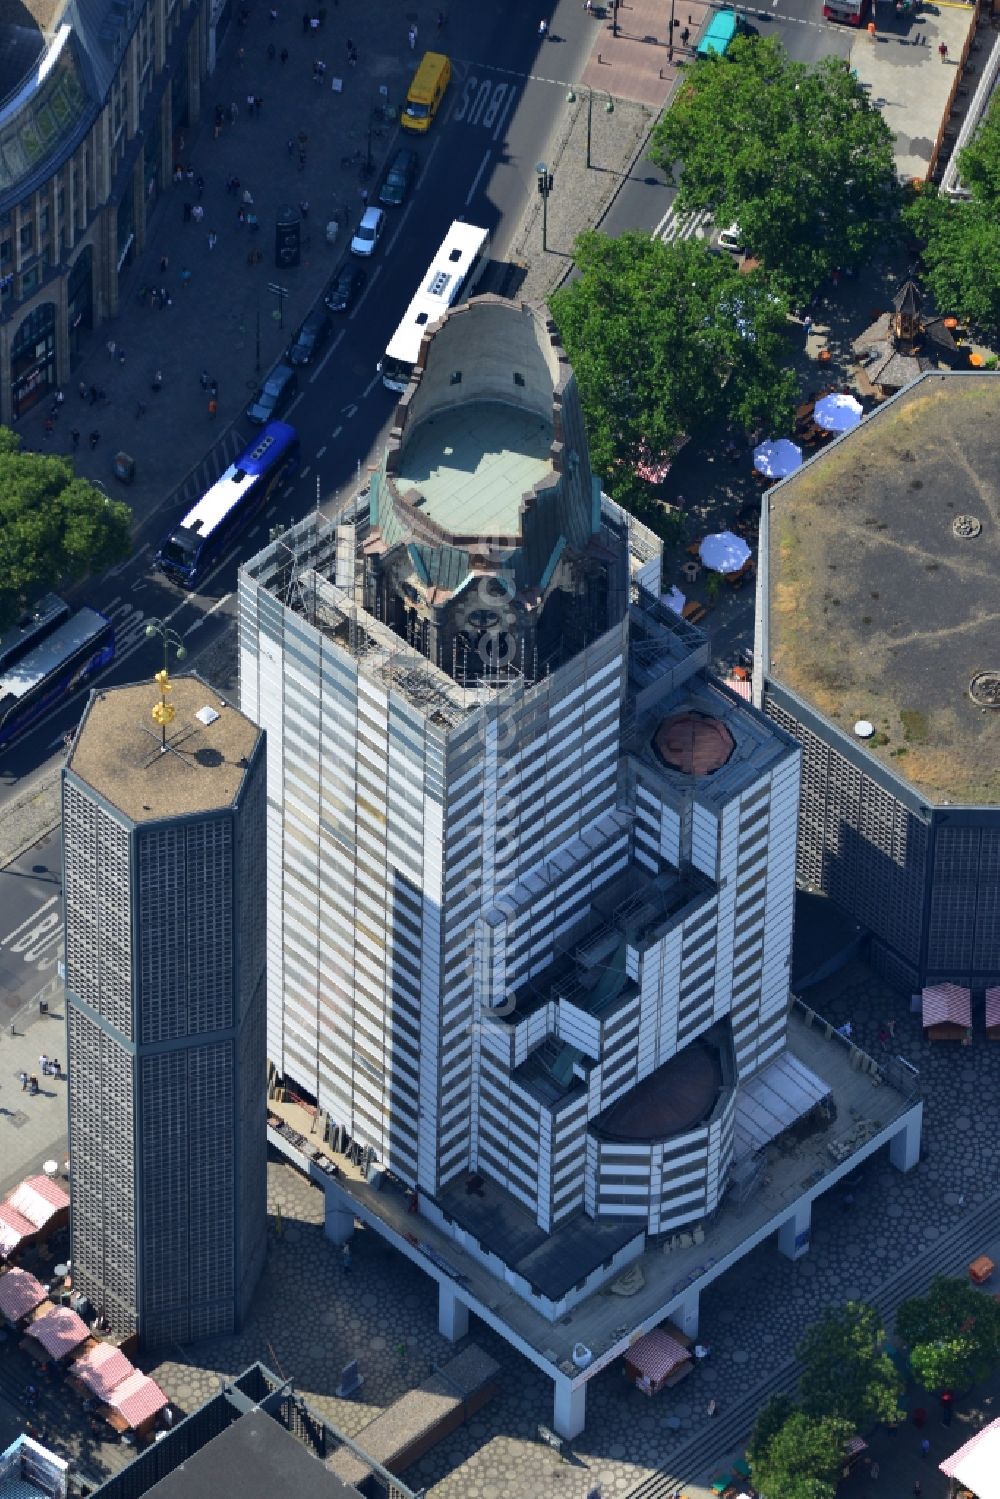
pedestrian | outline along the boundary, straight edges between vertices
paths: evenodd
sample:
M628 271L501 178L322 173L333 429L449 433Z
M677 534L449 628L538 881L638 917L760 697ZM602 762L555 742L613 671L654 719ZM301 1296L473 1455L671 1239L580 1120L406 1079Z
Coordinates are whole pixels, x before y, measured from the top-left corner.
M408 31L408 42L410 51L413 52L416 46L418 33L416 24L411 24Z
M89 389L89 404L92 406L97 403L99 394L98 389L95 385L92 384Z
M78 449L81 434L78 428L74 426L71 430L70 433L72 444L74 450Z
M301 172L305 169L306 161L306 154L304 150L300 150L298 158L299 171Z
M262 111L264 101L261 96L256 96L255 100L256 112L258 117ZM324 65L323 64L325 70L325 63Z
M886 1028L891 1039L895 1039L896 1020L893 1016L886 1020Z
M871 1463L870 1468L870 1475L873 1480L878 1480L880 1471L880 1466L877 1460Z
M947 1427L951 1425L953 1410L953 1396L951 1392L947 1390L941 1393L940 1399L942 1424Z
M27 1091L29 1081L28 1074L23 1069L18 1073L18 1077L21 1083L22 1092Z
M181 285L185 287L188 285L191 279L191 271L185 267L180 271L180 277ZM165 299L169 301L166 297L165 291L163 294Z
M920 1454L922 1459L926 1460L929 1453L930 1445L929 1439L925 1437L920 1441Z
M288 157L290 157L295 153L296 145L294 138L289 138L286 144Z
M237 51L237 56L238 66L242 69L245 59L245 48L241 46Z
M168 270L169 260L168 256L165 254L160 257L160 270L161 274L165 274Z
M303 219L307 219L308 217L310 205L308 200L300 200L299 205L300 213Z
M78 391L81 399L86 401L88 394L88 388L86 382L80 380L78 387Z
M272 7L269 12L269 20L272 25L276 23L278 19L278 13L276 9Z
M113 360L116 352L116 343L114 339L110 339L107 343L106 347L110 358Z
M217 233L210 231L207 236L208 250L213 251L217 243Z
M538 28L538 34L540 38L544 38L548 30L548 21L544 18L540 20Z
M444 10L439 10L437 18L437 29L440 31L444 29L447 24L447 12Z
M302 18L302 27L303 33L308 33L310 29L310 21L311 19L308 11L304 11Z
M145 415L147 408L145 403L141 401L137 401L135 412L135 419L139 419Z
M308 142L308 134L303 130L298 133L297 139L300 149L304 150Z
M159 393L162 387L163 379L161 371L157 370L154 375L152 382L152 389L154 393Z
M808 335L813 325L813 320L810 314L807 312L802 319L802 325L808 337Z
M254 201L253 196L249 189L245 189L242 194L242 203L247 207L252 206Z
M687 45L690 37L690 29L685 25L680 34L680 38L682 45Z
M351 1271L352 1256L349 1243L344 1243L341 1252L342 1265L345 1272Z
M205 183L203 176L199 175L196 180L197 196L200 201L203 198Z
M238 107L235 101L230 104L229 113L230 122L234 125L238 121L239 113Z
M28 1090L29 1096L36 1096L39 1091L39 1084L36 1076L32 1075L29 1079L29 1083Z
M49 1059L46 1053L40 1054L38 1059L40 1068L43 1075L47 1074Z
M867 23L867 32L870 42L875 43L877 27L873 19Z
M709 1417L714 1417L718 1411L718 1405L715 1398L711 1398L708 1403L706 1412Z
M208 389L209 381L208 371L203 369L199 378L201 387L204 392Z
M913 1488L913 1494L919 1499L919 1497L922 1493L922 1488L921 1481L918 1479L914 1481Z
M289 56L287 48L282 48L279 57L282 64L286 64Z
M259 224L257 216L254 211L249 211L246 216L246 221L247 225L252 232L259 230Z
M90 433L89 438L89 442L91 450L95 450L100 440L100 434L97 429L93 429Z
M360 195L363 207L366 208L369 201L369 190L365 185L359 188L359 195Z
M254 113L255 101L255 96L252 94L248 94L246 101L248 112L252 117Z
M946 43L942 41L938 47L939 56L942 62L947 61L948 52L948 48Z
M183 206L183 218L184 222L190 222L192 218L192 206L190 202L185 202Z
M208 415L211 420L215 420L217 416L217 402L215 398L210 398L208 402Z
M124 366L126 359L125 350L119 346L118 355L118 362L120 366Z
M217 398L218 394L218 383L216 379L210 380L208 389L209 393L212 398Z

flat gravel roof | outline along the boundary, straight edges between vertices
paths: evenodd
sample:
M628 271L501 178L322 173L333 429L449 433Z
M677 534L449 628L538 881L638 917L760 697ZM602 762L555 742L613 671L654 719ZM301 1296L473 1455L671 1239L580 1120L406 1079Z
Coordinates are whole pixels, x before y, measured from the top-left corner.
M868 719L876 732L862 744L933 803L1000 804L1000 711L974 701L969 684L982 673L1000 673L1000 372L925 374L769 493L764 585L767 628L767 675L852 736L855 722Z

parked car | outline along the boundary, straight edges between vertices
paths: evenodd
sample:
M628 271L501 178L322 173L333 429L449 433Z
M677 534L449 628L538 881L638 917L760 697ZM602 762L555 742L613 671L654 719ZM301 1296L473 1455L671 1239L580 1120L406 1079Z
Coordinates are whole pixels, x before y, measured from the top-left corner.
M398 206L402 204L408 193L417 168L418 158L415 152L407 148L400 148L390 164L379 192L379 201L390 206Z
M719 231L716 240L718 247L732 254L740 256L745 252L739 223L734 222L729 227Z
M316 308L305 318L289 348L287 357L292 365L300 366L309 364L325 343L331 331L331 324L327 313L321 308Z
M350 245L350 249L353 254L364 257L370 257L374 252L383 231L385 220L384 210L372 207L366 207Z
M278 417L287 407L297 390L298 384L298 374L291 365L281 362L267 376L256 396L246 409L247 418L256 425L262 425Z
M325 305L330 312L339 313L348 311L357 299L366 283L367 275L365 268L347 261L341 268L329 285L324 297Z

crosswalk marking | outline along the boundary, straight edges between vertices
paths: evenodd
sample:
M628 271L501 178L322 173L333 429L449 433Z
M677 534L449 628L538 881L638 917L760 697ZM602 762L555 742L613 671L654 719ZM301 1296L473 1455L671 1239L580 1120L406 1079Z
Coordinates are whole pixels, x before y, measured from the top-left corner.
M711 215L708 210L692 211L679 215L672 204L657 227L654 236L666 243L672 243L688 239L706 239L710 237L712 225Z

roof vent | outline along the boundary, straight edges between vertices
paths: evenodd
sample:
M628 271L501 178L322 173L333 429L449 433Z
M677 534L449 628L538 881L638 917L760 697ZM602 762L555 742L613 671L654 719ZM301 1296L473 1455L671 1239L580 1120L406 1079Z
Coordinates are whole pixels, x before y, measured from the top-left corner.
M869 720L861 719L854 723L854 732L857 737L861 739L868 739L872 737L875 731L874 726Z
M976 517L969 514L962 514L955 517L952 523L952 529L955 536L961 539L973 539L981 534L982 528L982 522Z
M220 714L209 705L204 705L195 715L196 719L207 727L219 719Z

